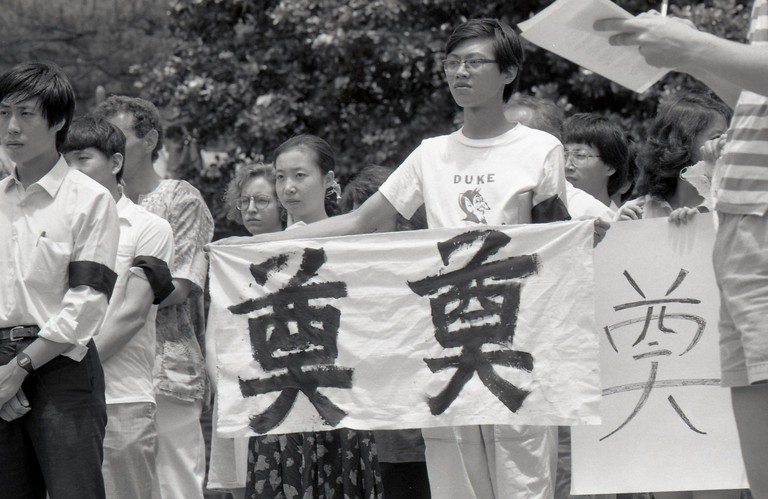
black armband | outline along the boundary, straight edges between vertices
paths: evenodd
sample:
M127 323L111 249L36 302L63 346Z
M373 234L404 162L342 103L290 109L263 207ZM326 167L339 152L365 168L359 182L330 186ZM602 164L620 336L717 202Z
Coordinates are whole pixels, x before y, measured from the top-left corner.
M545 223L570 220L571 217L565 205L559 196L555 195L532 207L531 214L531 219L532 223Z
M158 258L150 256L137 256L132 263L132 267L137 267L143 269L155 297L153 304L158 305L169 296L175 288L173 284L170 270L166 262Z
M88 261L77 261L69 263L69 287L72 288L83 285L88 286L106 295L108 302L111 297L117 278L117 274L104 264Z

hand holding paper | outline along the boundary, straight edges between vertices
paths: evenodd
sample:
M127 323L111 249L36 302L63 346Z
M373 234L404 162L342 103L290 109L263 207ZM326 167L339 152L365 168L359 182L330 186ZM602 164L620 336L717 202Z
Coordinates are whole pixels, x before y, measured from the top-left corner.
M609 43L613 31L619 31L625 27L627 23L638 20L629 13L608 0L558 0L531 19L519 24L523 37L533 43L638 93L642 93L667 73L668 69L662 69L649 65L637 48L627 43L615 44ZM602 29L598 32L595 27L598 22L608 24L599 24Z
M688 20L651 14L643 14L631 19L602 19L595 22L594 29L600 32L620 32L609 37L610 44L614 46L638 47L637 49L649 65L662 68L672 68L682 70L690 63L693 47L700 47L704 44L692 43L692 39L702 35Z

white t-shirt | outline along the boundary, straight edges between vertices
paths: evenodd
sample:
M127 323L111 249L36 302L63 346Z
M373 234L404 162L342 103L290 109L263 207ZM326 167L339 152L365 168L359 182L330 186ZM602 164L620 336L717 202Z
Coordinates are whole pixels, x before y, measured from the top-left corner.
M425 204L429 227L470 227L479 224L497 225L531 223L531 209L542 203L551 203L556 196L565 208L564 158L562 144L552 135L519 124L502 135L488 139L469 139L459 130L451 134L424 140L384 183L379 190L401 215L409 219L421 204Z
M122 196L117 204L118 213L120 221L120 236L115 269L118 277L106 315L104 323L109 324L112 316L124 298L126 281L131 273L141 278L147 279L142 268L132 267L135 258L140 256L156 258L165 262L172 262L174 246L172 230L168 222L130 201L126 196ZM156 338L155 322L157 307L153 304L142 328L117 352L103 363L106 400L107 404L146 402L154 402L153 366L155 358Z

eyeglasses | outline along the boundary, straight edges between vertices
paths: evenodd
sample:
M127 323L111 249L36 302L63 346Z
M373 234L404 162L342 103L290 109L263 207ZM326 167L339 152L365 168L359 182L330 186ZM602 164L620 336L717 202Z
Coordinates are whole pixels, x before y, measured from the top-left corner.
M444 70L447 74L456 74L463 63L467 71L476 72L482 69L485 64L496 63L498 62L496 60L477 58L464 60L454 59L445 59L442 61Z
M564 149L565 159L566 163L570 158L574 165L581 165L585 163L588 158L599 158L599 155L592 155L580 150L570 151L572 150Z
M269 197L259 196L243 196L236 198L235 203L236 208L240 211L248 211L252 201L258 210L262 210L269 206L271 201Z

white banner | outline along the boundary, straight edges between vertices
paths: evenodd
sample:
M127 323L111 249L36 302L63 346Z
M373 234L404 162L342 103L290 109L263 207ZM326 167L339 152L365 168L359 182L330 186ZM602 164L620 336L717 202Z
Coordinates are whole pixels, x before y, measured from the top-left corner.
M546 425L597 423L600 392L594 317L591 221L560 224L449 229L253 244L211 245L211 305L208 332L214 334L218 355L219 435L229 436L321 430L333 428L388 429L479 424L523 424Z
M596 316L601 340L600 365L603 388L601 411L603 422L601 426L575 427L572 432L573 460L572 493L579 494L747 488L747 484L728 390L720 387L718 317L719 299L711 262L714 233L711 216L698 216L684 228L668 223L667 218L614 223L604 240L595 251Z

